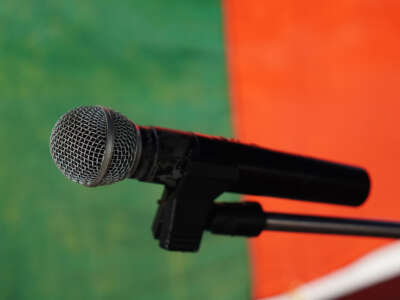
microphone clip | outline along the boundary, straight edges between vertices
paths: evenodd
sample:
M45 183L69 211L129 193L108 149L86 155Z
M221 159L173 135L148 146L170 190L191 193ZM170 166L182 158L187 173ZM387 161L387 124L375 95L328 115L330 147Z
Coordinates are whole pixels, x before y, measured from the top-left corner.
M196 159L199 156L196 150L189 162L185 176L173 187L166 186L159 204L152 228L154 238L158 240L161 248L172 251L196 252L199 249L203 233L207 226L214 207L214 200L224 192L238 180L238 172L237 168L230 166L205 163Z

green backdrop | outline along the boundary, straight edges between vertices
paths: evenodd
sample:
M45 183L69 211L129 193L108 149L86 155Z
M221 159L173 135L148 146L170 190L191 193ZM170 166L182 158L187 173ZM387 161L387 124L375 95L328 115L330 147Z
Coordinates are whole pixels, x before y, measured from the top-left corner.
M86 0L1 0L0 5L0 189L0 299L144 299L249 299L248 261L244 239L205 235L200 253L194 254L171 253L160 249L151 235L150 228L162 187L128 180L111 186L91 189L70 182L59 173L49 155L48 142L51 129L60 115L78 105L99 104L111 107L122 112L139 124L161 126L225 136L231 136L220 2L204 0L91 1ZM237 198L231 194L226 199Z

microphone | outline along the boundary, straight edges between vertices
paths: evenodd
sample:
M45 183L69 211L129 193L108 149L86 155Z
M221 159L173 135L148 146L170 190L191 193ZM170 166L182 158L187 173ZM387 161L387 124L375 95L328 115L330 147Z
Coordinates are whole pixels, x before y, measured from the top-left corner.
M368 198L370 184L367 172L360 168L297 155L270 150L254 145L246 144L230 139L155 127L138 126L121 114L108 108L100 106L82 106L68 112L59 119L53 128L50 139L50 153L58 169L71 180L89 187L107 185L129 178L137 179L141 181L157 183L173 188L183 179L194 162L201 165L204 176L223 181L225 177L234 178L224 191L245 194L267 196L352 206L358 206Z

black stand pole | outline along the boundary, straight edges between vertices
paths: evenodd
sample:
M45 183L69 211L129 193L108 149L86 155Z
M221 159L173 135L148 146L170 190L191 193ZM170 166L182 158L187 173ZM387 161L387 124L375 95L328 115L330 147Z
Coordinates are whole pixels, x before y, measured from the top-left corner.
M241 203L229 203L215 204L206 229L217 234L223 234L245 236L249 237L256 236L264 230L311 233L330 234L392 238L400 238L400 222L389 222L373 220L351 219L302 215L264 212L259 204L255 202L243 202Z

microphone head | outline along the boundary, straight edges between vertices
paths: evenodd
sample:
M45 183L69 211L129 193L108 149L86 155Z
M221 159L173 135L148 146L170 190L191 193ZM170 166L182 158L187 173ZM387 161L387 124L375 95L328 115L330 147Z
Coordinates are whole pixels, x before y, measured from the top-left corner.
M67 177L71 180L80 184L91 187L105 185L120 181L132 175L140 159L141 147L140 131L136 125L121 114L110 109L100 106L83 106L72 110L63 115L57 122L52 131L50 139L50 153L58 169Z

